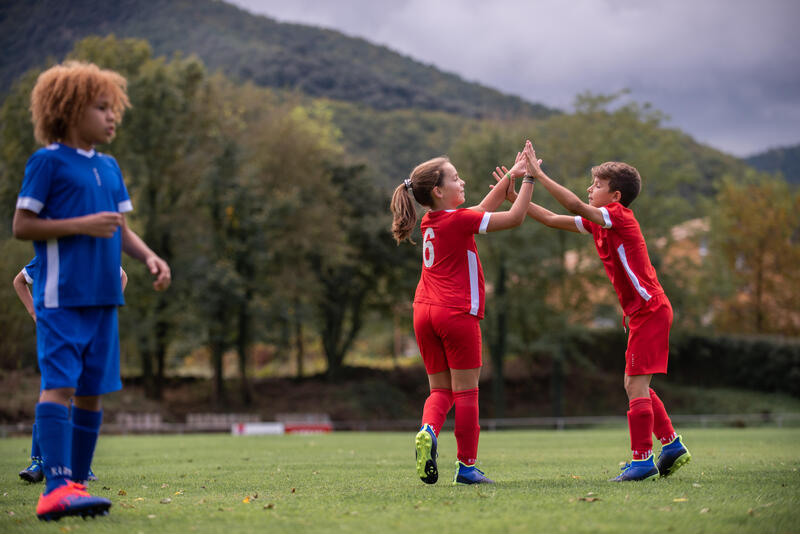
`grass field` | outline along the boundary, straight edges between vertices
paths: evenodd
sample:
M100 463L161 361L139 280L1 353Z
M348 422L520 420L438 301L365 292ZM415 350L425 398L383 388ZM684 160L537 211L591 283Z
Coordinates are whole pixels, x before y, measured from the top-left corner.
M89 484L91 492L114 501L110 516L91 520L66 518L57 523L38 522L33 511L42 485L29 485L18 480L17 472L26 465L29 441L18 437L0 440L0 532L112 532L116 533L273 532L569 532L781 533L800 532L800 428L685 429L682 434L694 460L671 477L653 482L614 484L606 481L618 472L617 462L627 459L627 432L624 428L595 430L483 432L480 447L480 466L499 483L492 486L451 486L456 443L450 432L440 438L440 479L438 485L426 486L414 474L413 433L335 433L327 435L234 437L229 435L101 436L93 468L101 480Z

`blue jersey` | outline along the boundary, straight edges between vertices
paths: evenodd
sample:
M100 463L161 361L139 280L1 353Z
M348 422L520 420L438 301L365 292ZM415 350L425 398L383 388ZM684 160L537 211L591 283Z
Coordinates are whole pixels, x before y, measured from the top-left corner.
M132 205L118 165L114 158L92 150L86 151L55 143L34 153L28 161L22 187L15 207L35 212L40 218L61 219L77 217L105 211L125 213L132 210ZM39 261L33 291L34 305L47 308L120 305L124 304L119 274L121 255L121 233L118 229L111 238L99 238L86 235L72 235L46 241L34 241L34 248Z

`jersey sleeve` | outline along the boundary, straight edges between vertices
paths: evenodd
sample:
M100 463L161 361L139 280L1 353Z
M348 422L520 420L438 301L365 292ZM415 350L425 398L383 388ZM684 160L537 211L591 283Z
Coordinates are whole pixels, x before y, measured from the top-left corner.
M133 207L123 178L121 170L115 158L108 155L109 163L118 177L120 186L116 193L115 201L117 202L117 208L120 213L126 213L132 211Z
M463 209L459 211L459 222L467 234L485 234L492 214L491 212L483 212L471 209Z
M34 256L34 257L21 271L28 285L33 285L37 267L38 263L38 256Z
M39 214L45 206L50 190L55 162L44 153L37 151L28 161L26 165L23 182L20 192L17 199L16 208L30 211Z
M600 208L603 215L605 222L604 228L609 229L618 229L622 227L624 222L624 217L625 217L622 205L615 202Z

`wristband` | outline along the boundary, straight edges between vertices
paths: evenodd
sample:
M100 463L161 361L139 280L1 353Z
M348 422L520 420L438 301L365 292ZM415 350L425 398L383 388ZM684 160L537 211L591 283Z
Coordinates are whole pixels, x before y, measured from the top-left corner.
M531 175L525 175L523 178L523 183L527 183L534 184L535 182L535 178Z

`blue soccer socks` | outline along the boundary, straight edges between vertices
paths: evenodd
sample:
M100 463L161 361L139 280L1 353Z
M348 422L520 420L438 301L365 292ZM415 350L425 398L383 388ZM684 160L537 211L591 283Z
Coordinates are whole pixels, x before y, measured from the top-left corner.
M416 465L417 473L421 480L427 484L433 484L437 482L438 478L438 473L437 458L438 454L437 447L437 437L432 427L424 423L415 438Z
M477 469L475 465L467 465L460 461L456 461L455 476L454 475L453 485L489 484L494 484L494 481L485 476L483 471Z
M610 481L616 482L650 480L656 480L659 475L659 471L655 464L653 455L650 455L646 460L634 460L622 467L622 473Z
M57 403L47 402L40 402L36 407L36 416L39 447L42 453L44 469L44 475L46 479L46 494L65 484L71 478L72 430L69 418L69 411L67 407Z
M667 477L691 461L691 455L688 450L682 442L681 436L677 436L673 441L668 444L663 446L659 455L657 463L657 467L662 477Z
M72 453L71 457L72 479L81 482L88 481L91 463L102 422L102 411L90 411L73 406L72 411Z

